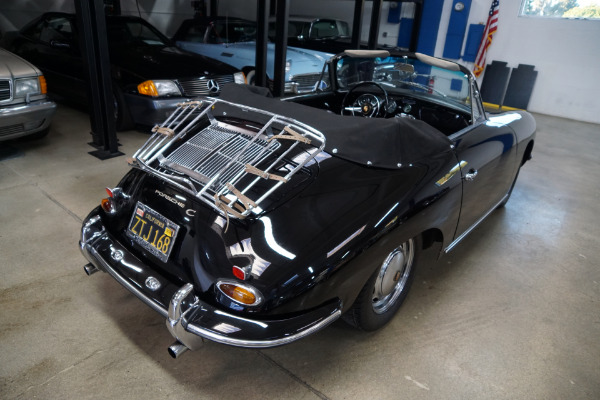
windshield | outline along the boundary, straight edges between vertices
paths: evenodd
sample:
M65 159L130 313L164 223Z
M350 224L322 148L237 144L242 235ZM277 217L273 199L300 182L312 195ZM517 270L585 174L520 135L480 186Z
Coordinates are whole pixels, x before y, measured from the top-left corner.
M107 36L109 44L114 46L119 45L123 45L134 44L139 45L141 44L155 46L169 46L168 39L150 26L140 21L122 20L114 19L112 20L107 20Z
M330 38L345 37L349 36L349 28L347 23L343 21L335 20L319 20L314 22L310 32L310 39L321 39Z
M370 58L352 57L345 56L338 60L336 67L337 85L342 89L349 89L358 83L366 81L373 81L383 85L386 90L396 93L412 94L418 97L425 97L453 105L466 111L470 110L470 88L468 76L461 71L451 70L427 64L416 59L405 57Z
M221 20L211 23L208 35L208 43L230 43L254 41L256 40L257 27L255 23L247 21L232 21Z

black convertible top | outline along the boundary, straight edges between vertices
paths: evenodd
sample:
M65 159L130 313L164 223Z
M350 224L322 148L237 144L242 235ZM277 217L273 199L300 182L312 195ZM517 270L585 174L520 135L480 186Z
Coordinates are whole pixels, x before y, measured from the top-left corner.
M383 168L395 168L412 163L441 152L449 151L451 142L443 133L424 122L407 118L370 118L343 116L315 108L270 97L268 90L250 86L235 84L228 84L223 87L220 97L227 101L263 110L297 120L323 133L326 138L325 150L332 155L358 163Z

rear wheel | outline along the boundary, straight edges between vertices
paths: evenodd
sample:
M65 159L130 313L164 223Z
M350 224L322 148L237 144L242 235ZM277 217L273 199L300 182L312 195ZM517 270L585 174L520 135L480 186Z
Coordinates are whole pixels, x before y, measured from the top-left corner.
M406 297L413 280L416 267L422 246L421 237L416 237L405 242L392 251L383 259L380 267L371 277L364 286L351 309L344 315L344 319L352 325L366 331L372 331L378 329L387 324L398 310Z

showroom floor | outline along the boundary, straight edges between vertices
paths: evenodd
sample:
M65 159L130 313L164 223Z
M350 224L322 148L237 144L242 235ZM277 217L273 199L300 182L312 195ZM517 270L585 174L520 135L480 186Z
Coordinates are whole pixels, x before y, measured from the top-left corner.
M409 297L393 322L376 333L361 333L339 321L319 333L288 346L265 350L245 350L211 343L174 361L166 351L173 340L160 317L103 272L88 278L81 267L86 263L77 246L81 221L105 194L104 187L115 185L128 168L125 159L148 137L144 132L126 132L119 135L123 156L103 161L90 156L88 115L60 105L50 133L44 140L0 145L0 322L0 399L185 399L600 399L600 126L536 114L539 129L533 159L522 170L513 196L504 210L497 211L451 253L437 260L435 250L428 250Z

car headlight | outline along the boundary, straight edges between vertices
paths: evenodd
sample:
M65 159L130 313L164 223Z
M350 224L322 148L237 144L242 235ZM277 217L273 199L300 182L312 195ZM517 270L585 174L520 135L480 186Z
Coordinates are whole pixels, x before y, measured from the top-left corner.
M290 59L289 58L286 62L285 68L285 72L288 73L290 72L292 65L292 60Z
M154 97L163 96L175 95L176 96L181 96L181 92L175 82L168 80L148 80L138 85L137 89L140 94L146 95Z
M37 76L30 78L26 78L16 79L15 82L14 97L23 97L29 94L32 95L41 94L41 83Z
M234 80L235 83L240 84L246 84L246 78L243 72L238 72L233 74Z

